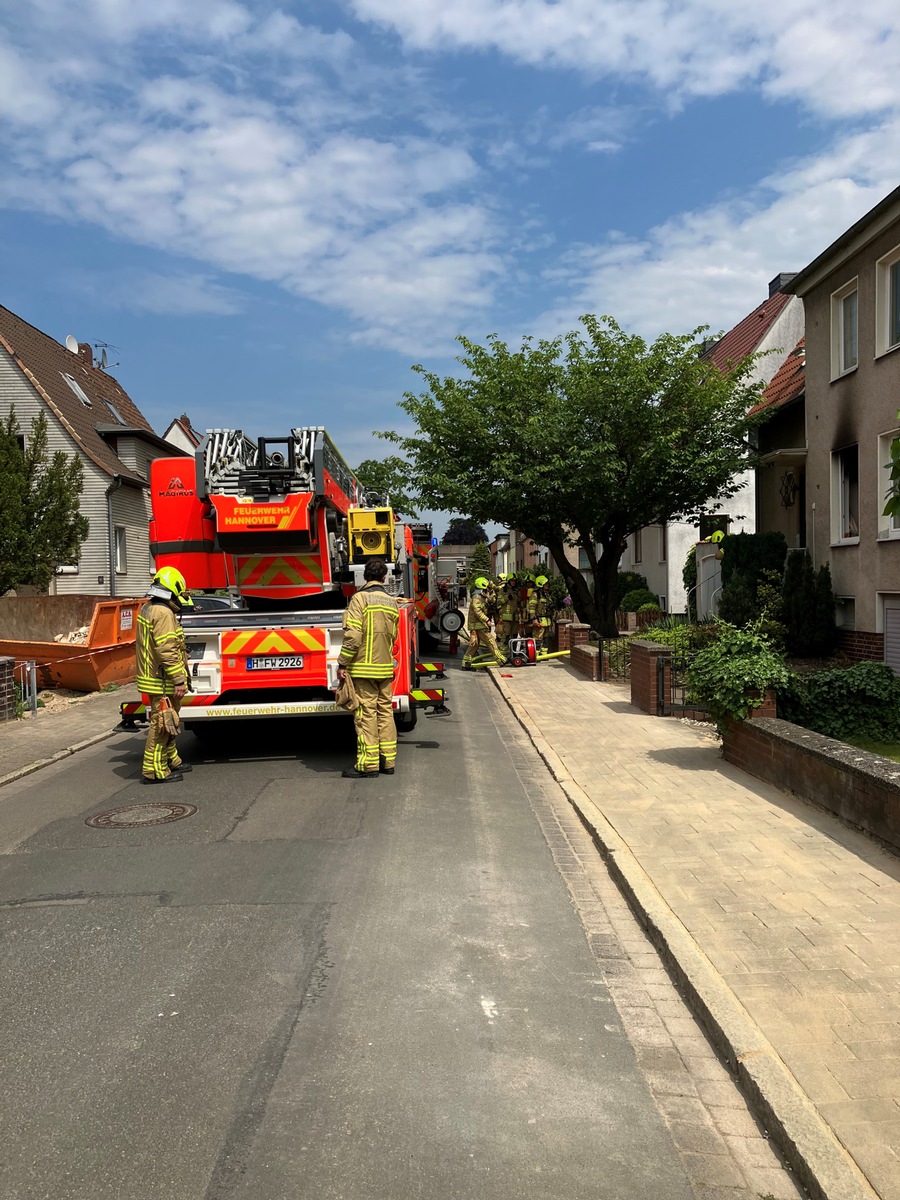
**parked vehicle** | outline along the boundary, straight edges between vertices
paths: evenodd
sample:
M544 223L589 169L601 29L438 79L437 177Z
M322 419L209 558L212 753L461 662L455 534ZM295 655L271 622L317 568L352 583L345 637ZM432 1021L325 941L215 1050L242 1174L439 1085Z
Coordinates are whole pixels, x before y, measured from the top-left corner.
M362 487L322 427L293 428L287 437L251 440L240 430L210 430L193 458L159 459L151 465L151 549L158 567L177 566L191 589L227 589L242 605L238 609L214 602L227 597L208 596L182 619L191 663L191 690L180 710L185 727L199 731L210 723L237 718L347 714L334 703L345 601L361 584L366 561L377 556L389 562L388 589L398 598L401 620L395 649L394 714L400 730L413 729L420 706L445 711L442 689L420 689L412 531L395 519L389 504L369 504Z

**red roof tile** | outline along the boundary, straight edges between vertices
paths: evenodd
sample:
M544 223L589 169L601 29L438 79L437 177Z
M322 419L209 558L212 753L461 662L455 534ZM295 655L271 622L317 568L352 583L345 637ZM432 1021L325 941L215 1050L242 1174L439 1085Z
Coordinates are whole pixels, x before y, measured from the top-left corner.
M91 460L110 475L120 475L135 482L147 482L118 458L112 446L97 429L111 430L118 426L138 433L145 432L158 442L155 434L144 416L115 379L98 368L89 365L80 353L75 353L0 305L0 341L55 415ZM91 402L91 407L86 406L65 380L66 374L75 381Z
M755 350L780 313L791 300L791 296L780 291L775 293L720 339L707 353L705 357L723 371L730 365L736 365Z
M801 338L796 346L773 377L763 393L761 401L751 410L751 415L772 408L780 407L799 397L805 390L805 338Z

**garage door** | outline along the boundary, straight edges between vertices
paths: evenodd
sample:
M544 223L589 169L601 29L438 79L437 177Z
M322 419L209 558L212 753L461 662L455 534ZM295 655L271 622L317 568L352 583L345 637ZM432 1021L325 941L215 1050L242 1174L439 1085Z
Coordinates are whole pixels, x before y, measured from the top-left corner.
M891 666L895 673L900 674L900 596L892 596L884 598L884 661Z

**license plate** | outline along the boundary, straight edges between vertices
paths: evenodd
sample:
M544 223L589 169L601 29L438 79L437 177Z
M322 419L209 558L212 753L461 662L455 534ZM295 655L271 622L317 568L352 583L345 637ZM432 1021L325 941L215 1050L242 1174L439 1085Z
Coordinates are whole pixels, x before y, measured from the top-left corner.
M281 670L302 669L304 664L304 656L300 655L262 655L246 659L247 670Z

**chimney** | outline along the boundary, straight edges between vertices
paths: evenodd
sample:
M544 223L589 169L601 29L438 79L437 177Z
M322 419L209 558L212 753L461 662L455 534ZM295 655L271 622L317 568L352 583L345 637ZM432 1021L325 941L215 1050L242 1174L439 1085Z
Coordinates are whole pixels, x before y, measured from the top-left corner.
M87 365L93 367L93 361L92 348L89 343L78 343L78 354Z
M789 283L796 276L797 272L782 272L775 276L769 283L769 298L782 291Z

